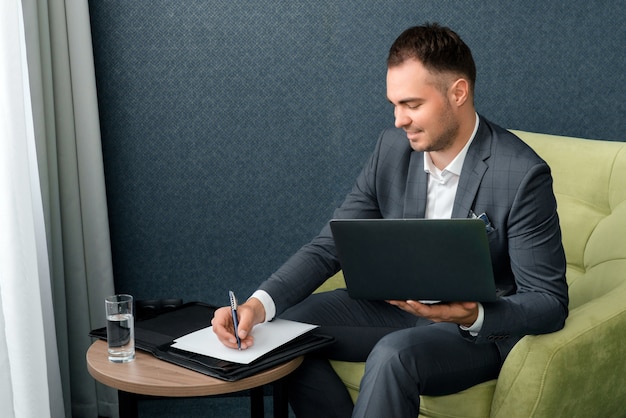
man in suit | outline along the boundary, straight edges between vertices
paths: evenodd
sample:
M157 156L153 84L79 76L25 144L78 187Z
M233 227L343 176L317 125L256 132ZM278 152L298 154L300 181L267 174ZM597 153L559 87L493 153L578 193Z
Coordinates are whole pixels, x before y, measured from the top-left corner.
M435 24L407 29L393 44L388 57L387 96L393 106L396 128L382 132L373 153L344 202L335 212L333 218L468 218L480 213L486 224L499 299L489 303L466 301L429 305L414 301L368 301L351 299L345 290L310 294L340 268L333 239L328 224L309 244L305 245L265 282L239 309L239 332L244 350L254 343L249 333L254 324L280 317L322 325L319 332L335 336L336 342L322 352L307 356L302 366L290 376L289 397L296 416L418 416L420 395L447 395L496 377L507 354L523 335L553 332L562 328L569 310L564 258L550 168L516 136L476 114L473 101L476 70L470 50L454 31ZM367 361L359 396L354 408L346 390L327 360ZM213 322L215 332L225 345L236 347L229 309L217 310ZM440 248L444 260L446 248Z

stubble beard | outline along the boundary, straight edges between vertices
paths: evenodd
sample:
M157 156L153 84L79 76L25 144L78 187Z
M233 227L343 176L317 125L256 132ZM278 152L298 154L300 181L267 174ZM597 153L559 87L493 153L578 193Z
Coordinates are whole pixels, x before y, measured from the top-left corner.
M432 138L432 141L419 151L428 152L437 152L444 151L452 146L457 138L460 128L459 122L454 118L451 106L448 102L445 112L444 112L439 119L439 125L445 127L444 131L436 137Z

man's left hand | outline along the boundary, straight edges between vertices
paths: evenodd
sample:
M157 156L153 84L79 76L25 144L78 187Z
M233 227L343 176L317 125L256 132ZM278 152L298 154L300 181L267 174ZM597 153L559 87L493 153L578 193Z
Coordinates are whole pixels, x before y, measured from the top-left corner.
M469 327L475 322L478 317L478 302L448 302L429 304L422 303L412 300L403 301L397 300L391 300L387 302L411 314L429 319L435 322L450 322Z

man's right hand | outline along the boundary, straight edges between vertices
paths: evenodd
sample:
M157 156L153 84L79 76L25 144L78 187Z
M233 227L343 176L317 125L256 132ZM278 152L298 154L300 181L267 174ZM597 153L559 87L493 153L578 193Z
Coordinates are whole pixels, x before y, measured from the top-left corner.
M259 300L255 298L251 298L243 304L238 306L237 310L238 318L238 332L241 342L241 348L244 349L251 347L254 341L251 332L254 325L264 322L265 318L265 309ZM215 333L220 341L226 346L237 349L237 342L234 333L234 328L230 306L217 309L211 322Z

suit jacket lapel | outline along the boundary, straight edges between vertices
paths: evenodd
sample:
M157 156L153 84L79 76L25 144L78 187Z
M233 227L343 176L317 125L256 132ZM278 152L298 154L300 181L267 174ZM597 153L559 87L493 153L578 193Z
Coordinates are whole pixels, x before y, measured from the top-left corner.
M460 177L452 213L452 218L467 218L472 208L483 177L488 167L485 161L490 156L491 150L491 136L486 123L481 120L479 128L466 156Z
M428 180L428 175L424 172L423 153L419 152L412 152L409 166L407 183L405 193L404 213L403 218L424 218L426 207Z

